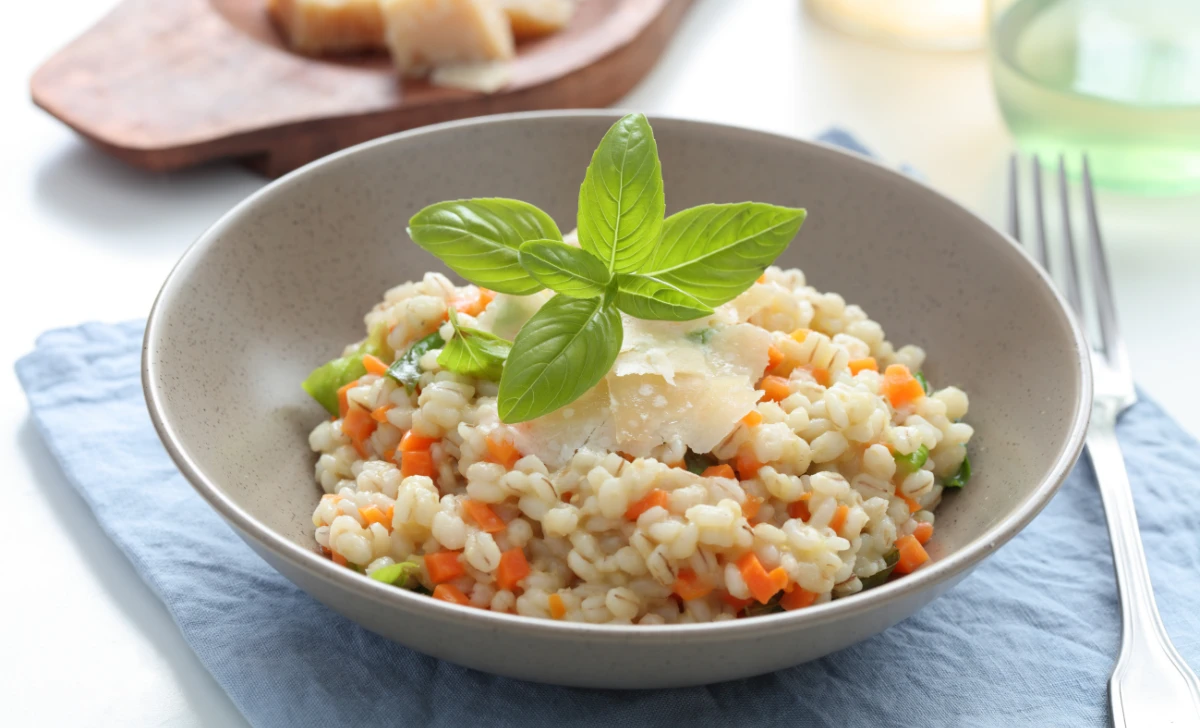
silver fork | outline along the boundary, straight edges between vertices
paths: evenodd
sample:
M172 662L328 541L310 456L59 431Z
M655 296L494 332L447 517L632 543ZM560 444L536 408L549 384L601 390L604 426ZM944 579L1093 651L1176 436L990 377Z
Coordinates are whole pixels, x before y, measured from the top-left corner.
M1093 410L1086 445L1097 479L1108 526L1122 614L1122 641L1120 653L1109 681L1109 697L1115 727L1200 726L1200 681L1171 643L1157 610L1143 549L1129 480L1114 428L1120 415L1137 401L1126 350L1118 330L1109 270L1100 234L1087 156L1083 160L1083 187L1086 216L1088 258L1099 336L1089 336L1095 386ZM1081 323L1088 320L1081 293L1081 280L1071 228L1069 195L1064 158L1060 156L1057 175L1062 218L1063 292ZM1040 162L1035 155L1032 162L1035 237L1025 247L1048 273L1052 272L1043 206ZM1015 154L1010 162L1009 233L1020 242L1018 159Z

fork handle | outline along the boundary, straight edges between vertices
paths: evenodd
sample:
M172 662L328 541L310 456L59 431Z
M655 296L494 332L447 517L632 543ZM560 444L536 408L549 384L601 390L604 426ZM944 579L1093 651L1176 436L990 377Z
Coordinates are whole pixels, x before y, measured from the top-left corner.
M1122 646L1108 687L1114 725L1118 727L1200 726L1200 681L1172 645L1157 610L1137 521L1130 484L1115 430L1117 408L1097 403L1087 439L1087 448L1099 486L1110 536L1122 616Z

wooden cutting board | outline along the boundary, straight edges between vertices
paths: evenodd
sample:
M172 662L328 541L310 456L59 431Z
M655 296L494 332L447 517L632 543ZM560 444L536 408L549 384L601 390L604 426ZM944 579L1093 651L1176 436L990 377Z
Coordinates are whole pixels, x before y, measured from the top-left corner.
M423 81L400 80L386 57L312 58L288 51L265 14L265 0L128 0L40 67L30 82L34 102L104 150L134 166L156 171L175 170L222 158L239 158L268 176L278 176L329 153L392 132L457 118L530 109L607 106L625 95L651 68L693 0L581 0L569 26L560 32L519 46L509 86L491 95L433 86Z

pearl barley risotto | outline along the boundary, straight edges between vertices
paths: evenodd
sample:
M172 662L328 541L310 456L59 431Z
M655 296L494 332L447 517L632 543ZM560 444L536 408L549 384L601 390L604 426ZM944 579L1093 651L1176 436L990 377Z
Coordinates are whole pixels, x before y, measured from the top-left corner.
M800 608L855 594L922 567L943 488L961 487L969 476L967 395L956 387L934 388L919 374L926 354L916 345L894 346L862 309L807 285L802 271L771 268L749 289L705 318L686 322L646 321L623 315L624 337L616 363L599 384L568 406L530 421L508 426L497 417L496 382L449 372L437 363L441 346L453 336L448 309L456 309L458 323L510 340L552 292L516 297L455 284L436 272L392 289L365 317L367 340L346 350L361 355L363 375L338 390L337 415L311 431L316 478L325 493L313 514L316 542L334 561L380 580L456 603L532 617L599 623L640 624L707 622Z

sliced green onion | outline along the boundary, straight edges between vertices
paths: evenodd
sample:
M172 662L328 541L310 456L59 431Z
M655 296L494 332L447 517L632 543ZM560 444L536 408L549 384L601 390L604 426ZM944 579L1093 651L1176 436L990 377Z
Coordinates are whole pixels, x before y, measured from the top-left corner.
M929 452L925 445L921 445L916 451L907 455L902 455L898 454L894 456L898 471L905 475L911 474L922 468L927 461Z

